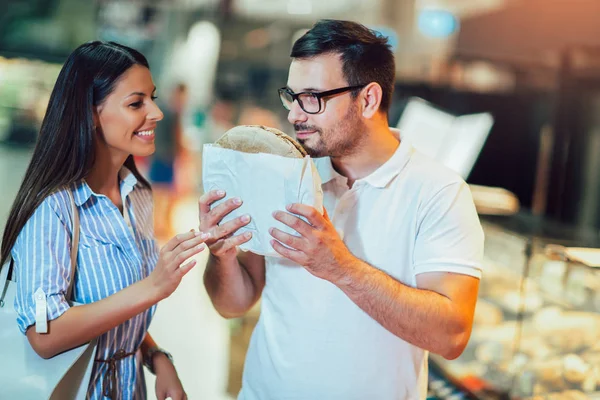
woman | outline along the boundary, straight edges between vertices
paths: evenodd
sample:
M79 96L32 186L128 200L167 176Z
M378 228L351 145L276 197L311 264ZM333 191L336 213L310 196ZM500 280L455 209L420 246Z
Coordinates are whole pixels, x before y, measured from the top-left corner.
M152 217L152 196L149 183L139 174L132 156L148 156L154 152L154 129L163 116L154 102L155 89L146 59L139 52L121 45L96 41L82 45L69 56L60 73L52 93L33 156L11 211L3 236L0 266L12 255L17 279L16 307L19 327L40 357L48 358L98 337L97 355L88 391L88 398L141 399L147 397L141 360L156 374L157 399L185 399L185 394L169 355L157 347L147 331L157 303L171 294L196 262L181 263L204 249L204 235L194 232L177 235L158 252L153 236ZM70 278L71 203L68 191L72 191L80 220L80 236L72 300L85 305L70 308L65 297ZM41 289L45 294L48 325L47 333L37 333L34 294Z

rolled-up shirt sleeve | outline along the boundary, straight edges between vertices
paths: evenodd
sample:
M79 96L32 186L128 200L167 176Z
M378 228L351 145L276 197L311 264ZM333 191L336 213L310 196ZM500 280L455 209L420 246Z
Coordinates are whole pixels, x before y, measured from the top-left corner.
M448 272L469 275L481 279L484 237L483 232L468 185L462 180L445 186L434 195L423 207L416 239L414 255L414 275L430 272Z
M63 219L59 215L57 202L51 197L45 200L37 209L21 231L12 250L12 256L15 262L14 275L17 281L17 293L15 301L15 308L18 315L17 322L20 330L25 333L28 327L36 323L36 309L35 294L38 289L42 289L46 296L47 321L55 320L70 308L65 296L70 282L71 256L70 256L71 238L70 231L67 227L68 222L68 214Z

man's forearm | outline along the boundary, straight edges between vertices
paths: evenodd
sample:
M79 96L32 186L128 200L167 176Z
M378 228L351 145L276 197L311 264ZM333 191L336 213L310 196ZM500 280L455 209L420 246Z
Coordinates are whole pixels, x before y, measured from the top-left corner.
M384 272L356 258L352 258L344 267L344 275L332 280L351 300L389 331L404 340L418 347L451 359L458 357L462 352L470 334L471 321L455 306L449 298L433 291L409 287L396 280Z
M204 275L204 283L210 298L215 308L223 317L228 318L238 317L246 313L256 301L256 288L249 274L236 257L226 261L221 260L211 255L210 256Z

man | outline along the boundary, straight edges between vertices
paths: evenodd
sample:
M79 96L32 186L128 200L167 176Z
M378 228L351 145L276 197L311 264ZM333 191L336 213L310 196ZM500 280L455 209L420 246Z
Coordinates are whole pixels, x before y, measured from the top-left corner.
M241 316L262 296L260 319L253 334L247 356L240 399L358 399L426 399L428 351L452 359L461 355L470 335L481 270L483 235L467 184L455 174L417 152L386 124L394 82L394 59L386 40L359 24L347 21L322 20L294 44L287 86L279 91L300 143L313 156L322 179L326 212L322 215L309 206L294 204L273 216L298 232L294 236L272 228L273 247L283 258L266 258L250 253L236 254L236 246L248 240L249 236L234 233L249 220L242 218L218 225L223 216L240 205L240 199L230 199L211 209L210 205L226 195L213 190L200 198L200 230L210 233L211 257L204 276L206 288L217 310L225 317Z

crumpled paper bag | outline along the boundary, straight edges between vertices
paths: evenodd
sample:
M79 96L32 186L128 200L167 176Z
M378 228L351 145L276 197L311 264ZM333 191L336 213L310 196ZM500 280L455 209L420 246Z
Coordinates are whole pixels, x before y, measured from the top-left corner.
M205 193L213 190L220 189L226 191L226 197L212 205L213 208L223 201L236 197L242 198L243 204L224 218L221 224L246 214L250 215L251 223L237 231L236 235L249 231L253 233L252 240L239 246L243 250L266 256L281 256L272 249L270 242L273 238L269 233L269 228L274 227L291 234L299 235L297 232L276 220L271 213L278 210L286 211L286 205L293 203L301 203L311 206L323 213L323 196L320 177L313 161L309 156L302 158L291 158L262 153L252 154L223 148L206 143L203 148L203 184Z

